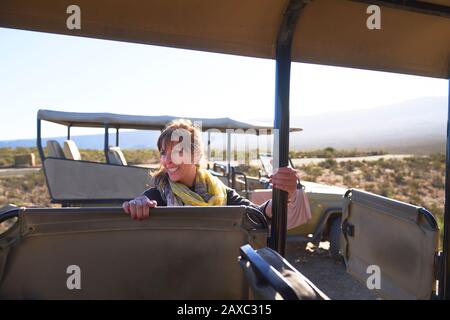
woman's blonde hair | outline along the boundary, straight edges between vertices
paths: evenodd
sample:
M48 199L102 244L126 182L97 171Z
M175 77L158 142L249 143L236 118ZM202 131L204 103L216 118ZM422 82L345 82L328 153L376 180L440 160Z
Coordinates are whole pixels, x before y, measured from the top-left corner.
M190 136L191 158L196 167L200 165L200 162L203 157L203 145L202 141L201 132L198 128L194 126L190 120L186 119L176 119L167 124L165 128L161 133L157 141L157 145L159 153L164 148L171 142L177 140L173 140L174 134L179 138L177 142L181 142L183 139L183 137ZM159 169L152 175L155 177L159 176L166 172L161 164Z

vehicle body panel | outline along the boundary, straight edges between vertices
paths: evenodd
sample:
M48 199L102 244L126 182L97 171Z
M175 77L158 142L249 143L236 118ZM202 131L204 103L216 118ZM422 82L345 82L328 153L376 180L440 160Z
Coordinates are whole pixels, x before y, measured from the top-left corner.
M439 230L435 219L429 212L422 208L359 190L351 190L346 194L342 226L341 247L346 263L348 272L364 283L368 283L382 297L389 299L430 299L435 294L438 265L436 265L436 255L438 251L438 242ZM374 280L373 276L376 271L379 277L378 285Z
M0 289L0 299L248 299L249 293L243 274L236 261L240 246L250 243L257 248L266 246L267 226L261 222L249 224L246 207L199 207L155 208L151 219L140 221L132 220L119 208L12 209L0 215L0 221L18 217L18 221L9 229L0 235ZM81 290L71 289L66 284L71 281L68 267L75 265L80 268Z

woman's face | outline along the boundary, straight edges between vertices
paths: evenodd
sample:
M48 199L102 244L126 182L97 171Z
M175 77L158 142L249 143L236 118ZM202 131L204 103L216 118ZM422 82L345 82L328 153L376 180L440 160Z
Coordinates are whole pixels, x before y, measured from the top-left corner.
M178 143L171 141L166 143L163 147L160 152L160 160L161 164L165 169L169 176L171 181L184 183L190 185L193 177L195 180L195 171L196 169L195 164L185 163L182 160L183 156L182 152L184 151L173 151L174 146ZM175 152L178 154L173 154Z

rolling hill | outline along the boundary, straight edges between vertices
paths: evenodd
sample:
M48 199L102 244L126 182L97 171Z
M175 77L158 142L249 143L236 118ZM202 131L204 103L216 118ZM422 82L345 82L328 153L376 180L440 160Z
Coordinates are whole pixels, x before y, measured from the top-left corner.
M354 112L349 111L301 117L292 117L291 126L298 126L304 128L302 132L292 134L290 140L291 149L299 150L332 147L339 149L383 149L390 152L411 153L424 153L445 152L446 127L448 102L446 97L426 97L397 104ZM126 131L120 133L120 147L125 148L146 148L155 146L159 132L141 131ZM103 135L85 135L72 137L80 148L93 149L103 149ZM36 145L36 139L20 140L0 141L0 147L15 147L20 146L31 147ZM273 118L269 117L250 119L236 119L244 121L271 123ZM65 137L44 138L44 146L46 140L53 139L60 142L64 141ZM110 143L115 144L115 134L110 134Z

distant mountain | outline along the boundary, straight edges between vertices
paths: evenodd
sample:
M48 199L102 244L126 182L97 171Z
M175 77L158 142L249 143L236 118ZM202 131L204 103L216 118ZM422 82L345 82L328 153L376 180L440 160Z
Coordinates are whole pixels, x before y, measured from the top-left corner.
M120 132L119 139L119 143L122 148L155 148L155 144L160 132L155 131L142 131L126 131ZM74 140L79 148L88 149L103 149L104 143L104 135L99 134L95 135L72 136L71 139ZM22 140L0 141L0 147L17 147L21 146L26 147L36 147L36 139L30 139L28 140ZM66 137L53 137L49 138L42 138L43 146L45 146L47 140L56 140L62 145ZM109 133L109 145L115 145L115 133Z
M300 148L305 149L317 148L329 146L342 149L354 148L375 149L379 148L394 152L428 153L446 150L445 146L448 106L447 97L427 97L387 106L355 112L346 112L292 119L290 124L302 127L305 131L293 135L291 146L296 149Z
M412 153L420 153L441 152L445 151L445 145L448 102L446 97L427 97L397 104L354 112L348 111L302 117L291 117L291 125L303 128L302 132L292 134L290 140L291 149L313 149L331 147L342 149L383 149L391 152ZM154 148L159 132L155 131L125 131L120 133L120 147L125 148ZM80 148L95 149L103 148L103 135L72 136L72 138ZM0 141L0 147L36 146L35 139L25 140ZM249 120L267 123L271 123L272 119L268 117ZM44 138L44 146L46 140L53 139L62 143L66 137ZM115 145L115 134L109 134L110 144ZM216 136L216 142L220 145L220 138ZM236 119L244 121L246 119Z

